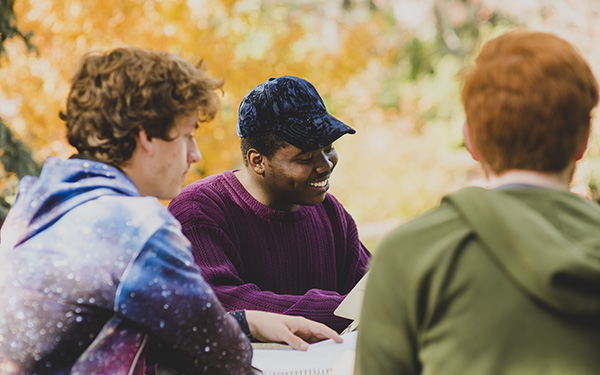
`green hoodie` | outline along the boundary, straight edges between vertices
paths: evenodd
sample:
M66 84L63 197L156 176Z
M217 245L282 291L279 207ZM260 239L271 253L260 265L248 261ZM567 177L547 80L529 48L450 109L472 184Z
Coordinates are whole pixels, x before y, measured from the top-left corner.
M357 348L356 375L408 374L459 374L463 375L518 374L532 375L537 374L600 374L600 207L574 194L564 191L522 187L490 191L479 188L466 188L445 197L440 206L393 231L376 251L364 299Z

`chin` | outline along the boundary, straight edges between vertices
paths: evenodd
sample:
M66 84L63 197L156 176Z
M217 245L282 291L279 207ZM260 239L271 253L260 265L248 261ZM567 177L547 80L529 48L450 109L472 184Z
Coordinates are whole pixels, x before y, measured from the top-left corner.
M309 206L313 206L317 205L321 203L325 200L326 195L324 194L323 193L322 197L316 198L318 199L313 199L309 201L303 202L305 203L299 203L302 205Z

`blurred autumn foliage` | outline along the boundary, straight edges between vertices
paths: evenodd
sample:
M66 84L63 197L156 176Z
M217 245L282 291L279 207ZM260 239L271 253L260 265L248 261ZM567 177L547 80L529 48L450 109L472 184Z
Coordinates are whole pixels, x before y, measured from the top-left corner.
M78 59L90 50L104 50L121 46L133 46L172 52L193 61L203 58L210 73L226 80L221 112L215 120L199 129L197 137L203 160L194 167L188 182L241 165L241 157L235 127L238 104L249 90L271 76L296 75L311 81L322 95L330 112L356 129L357 135L343 137L335 144L341 159L330 188L356 219L362 236L371 247L393 226L435 205L444 193L481 179L480 171L463 147L461 129L463 119L459 97L460 82L456 73L468 63L482 42L503 31L520 26L555 32L577 45L599 73L600 55L592 42L600 37L599 6L595 0L345 0L102 0L16 0L14 7L20 29L34 32L30 39L38 53L28 53L26 44L13 40L3 42L10 58L0 60L0 115L12 131L33 150L34 159L41 161L49 155L67 157L75 151L66 143L64 124L57 118L68 92L70 75ZM600 173L594 166L600 156L598 136L594 133L588 154L581 165L573 188L596 199ZM7 189L3 195L14 196L14 174L0 170L0 189Z

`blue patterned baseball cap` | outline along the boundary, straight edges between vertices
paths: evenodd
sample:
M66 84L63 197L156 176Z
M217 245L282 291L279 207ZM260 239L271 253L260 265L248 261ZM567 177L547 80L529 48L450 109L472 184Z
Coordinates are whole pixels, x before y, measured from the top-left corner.
M312 84L304 79L292 76L281 76L283 77L272 78L258 85L245 96L241 103L238 111L237 134L242 138L261 133L271 132L278 136L285 141L305 151L315 150L326 146L332 143L344 134L354 134L355 130L329 114L326 109L322 99Z

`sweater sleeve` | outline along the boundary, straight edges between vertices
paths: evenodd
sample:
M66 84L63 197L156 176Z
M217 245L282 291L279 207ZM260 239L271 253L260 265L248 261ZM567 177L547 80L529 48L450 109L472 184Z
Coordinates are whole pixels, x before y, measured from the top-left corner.
M346 296L334 291L313 288L301 295L278 293L271 291L263 290L254 283L243 280L238 273L237 267L239 263L232 243L219 228L202 225L202 235L197 231L183 225L183 232L193 244L193 253L196 263L200 266L203 276L210 284L226 310L258 310L300 316L323 323L338 331L343 330L351 321L336 316L332 313Z
M369 251L360 240L357 226L353 218L345 209L331 194L326 202L331 204L331 210L335 212L331 217L333 221L340 221L333 226L339 228L339 237L336 242L340 248L336 249L339 280L338 284L342 286L343 293L349 292L364 275L368 268L371 255Z
M180 222L184 234L192 244L192 252L196 263L201 269L203 277L210 284L226 310L256 310L300 316L323 323L340 332L349 325L350 320L333 315L334 311L351 288L343 292L313 288L302 294L286 294L262 289L254 283L243 279L240 271L244 266L240 257L240 249L236 246L229 234L225 232L212 212L223 212L216 207L207 208L206 205L218 205L214 202L197 202L194 197L181 195L170 203L169 210ZM343 284L350 284L352 279L359 279L361 275L349 275L353 272L346 271ZM350 261L350 267L359 268L355 261Z
M250 373L251 349L249 342L241 330L235 319L226 313L210 288L203 279L198 268L193 263L187 242L181 235L175 225L164 226L151 237L137 256L128 267L120 282L115 302L115 310L120 315L142 327L151 334L151 343L159 349L153 351L156 361L178 371L193 374L207 373L211 374Z

